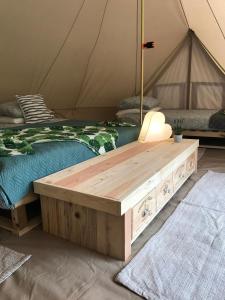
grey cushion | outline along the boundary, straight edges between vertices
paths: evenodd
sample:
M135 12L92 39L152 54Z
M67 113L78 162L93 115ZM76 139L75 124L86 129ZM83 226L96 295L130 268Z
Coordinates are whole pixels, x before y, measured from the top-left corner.
M124 110L122 109L126 109L139 108L140 106L140 97L138 96L134 96L136 97L132 97L125 99L121 100L119 104L119 109ZM157 106L159 106L159 100L155 98L146 96L144 99L143 109L147 109L146 110L153 108Z
M25 122L24 118L14 118L6 116L0 116L0 124L24 124Z
M17 102L15 101L9 101L11 102L1 103L0 106L0 115L5 116L11 117L14 118L22 118L23 116L23 114Z

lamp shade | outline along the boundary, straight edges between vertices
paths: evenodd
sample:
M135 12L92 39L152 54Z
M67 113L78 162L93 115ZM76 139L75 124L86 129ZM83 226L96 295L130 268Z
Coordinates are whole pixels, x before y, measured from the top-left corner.
M159 112L148 112L145 116L144 120L139 137L138 141L142 143L149 142L159 141L167 139L171 137L172 133L172 129L170 125L165 123L165 117L163 113Z

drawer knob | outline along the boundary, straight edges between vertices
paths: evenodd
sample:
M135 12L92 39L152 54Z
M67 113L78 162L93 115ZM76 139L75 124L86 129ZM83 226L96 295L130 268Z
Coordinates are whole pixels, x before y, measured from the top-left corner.
M80 213L79 212L75 212L75 215L74 213L75 218L80 219Z
M168 194L166 193L170 194L170 190L168 185L166 185L163 190L164 195Z
M151 215L151 211L150 210L146 208L146 210L145 208L143 212L142 213L142 217L146 217L147 215Z

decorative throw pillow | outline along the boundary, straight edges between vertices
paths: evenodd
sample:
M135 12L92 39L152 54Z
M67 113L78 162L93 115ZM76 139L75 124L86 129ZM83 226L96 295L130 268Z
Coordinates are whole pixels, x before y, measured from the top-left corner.
M17 101L23 113L24 118L26 123L37 123L46 122L53 119L54 117L53 113L48 109L46 105L42 96L38 94L39 95L28 95L22 96L16 95Z
M125 99L121 100L119 104L119 109L128 109L139 108L140 106L140 97L138 96L134 96L136 97L132 97ZM146 96L145 98L144 96L143 109L144 109L148 110L153 108L154 107L159 106L159 100L155 98Z
M23 114L20 108L20 107L16 101L9 101L11 102L1 103L0 106L0 115L15 118L22 118L23 116Z

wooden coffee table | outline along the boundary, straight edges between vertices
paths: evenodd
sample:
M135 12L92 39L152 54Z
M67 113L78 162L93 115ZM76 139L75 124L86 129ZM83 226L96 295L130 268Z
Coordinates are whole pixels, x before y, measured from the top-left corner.
M175 143L171 139L163 142L142 144L134 142L97 157L73 166L34 182L35 193L41 194L42 218L44 231L66 239L88 248L119 259L126 260L131 255L131 244L160 211L187 179L197 168L197 156L198 140L184 140L180 143Z

